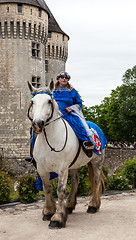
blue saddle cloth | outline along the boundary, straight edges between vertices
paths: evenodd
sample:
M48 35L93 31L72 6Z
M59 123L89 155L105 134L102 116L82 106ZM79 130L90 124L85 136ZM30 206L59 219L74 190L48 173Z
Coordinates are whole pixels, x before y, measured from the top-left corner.
M79 139L84 140L90 140L88 136L87 138L87 134L86 131L84 127L82 127L82 123L80 123L80 119L76 116L75 116L71 118L64 117L69 123L75 132L75 133ZM103 132L95 123L88 121L87 122L89 128L93 128L97 133L99 137L101 143L100 154L95 147L93 150L97 155L100 155L105 147L106 143L107 145L107 140ZM39 175L38 174L38 178L35 184L37 190L42 191L43 191L43 186L42 181ZM58 174L54 172L50 172L50 180L54 179L54 178L58 177ZM32 137L32 141L31 148L32 150L34 143L35 139L35 135L33 132ZM80 128L82 131L80 130L79 132L79 124L81 124ZM36 164L33 164L35 168L37 168ZM78 124L76 123L78 120ZM32 157L33 157L32 153L31 156Z

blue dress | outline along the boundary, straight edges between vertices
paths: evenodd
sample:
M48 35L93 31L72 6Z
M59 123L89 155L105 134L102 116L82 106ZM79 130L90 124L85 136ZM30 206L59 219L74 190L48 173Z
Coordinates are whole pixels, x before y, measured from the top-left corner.
M80 140L84 140L88 141L90 140L84 127L81 121L78 116L74 115L70 114L72 113L67 114L65 113L69 113L64 109L66 108L76 104L78 104L78 106L82 107L82 102L78 93L74 88L71 90L67 88L61 89L60 87L58 90L54 90L53 92L53 96L59 107L59 109L64 116L62 116L70 125L74 131L76 135Z
M82 102L78 93L74 88L71 90L67 88L58 88L58 90L54 90L53 92L53 96L57 103L62 114L63 114L62 117L67 121L74 131L76 135L80 140L87 141L91 141L94 146L94 152L99 155L102 154L102 151L107 143L105 136L100 128L95 124L91 122L87 121L86 120L87 126L87 127L86 129L85 125L82 120L83 119L85 122L85 119L79 117L77 113L73 114L71 111L69 114L65 114L68 112L65 109L65 108L70 107L74 105L77 105L80 110L82 106ZM87 131L87 128L90 130L90 136L88 133L89 131Z

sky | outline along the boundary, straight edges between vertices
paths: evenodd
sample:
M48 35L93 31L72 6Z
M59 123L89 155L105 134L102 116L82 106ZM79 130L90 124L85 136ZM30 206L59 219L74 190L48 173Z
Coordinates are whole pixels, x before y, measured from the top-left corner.
M131 68L136 65L136 0L45 0L45 1L62 30L70 37L68 44L68 59L66 65L66 70L71 76L70 84L78 91L84 102L85 106L89 107L102 104L100 103L105 97L109 97L112 89L115 89L123 83L122 78L127 69Z

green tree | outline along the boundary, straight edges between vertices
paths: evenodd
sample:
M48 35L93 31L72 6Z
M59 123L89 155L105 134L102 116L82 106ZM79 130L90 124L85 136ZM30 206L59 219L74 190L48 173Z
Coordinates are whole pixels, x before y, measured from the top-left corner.
M88 108L84 106L83 108L83 112L86 119L87 120L91 121L97 124L103 131L108 140L115 141L115 140L120 141L128 141L130 142L135 140L136 136L136 67L135 65L132 69L128 69L123 76L122 80L123 84L115 89L111 91L110 97L105 97L103 101L102 101L100 105L96 105L92 107Z

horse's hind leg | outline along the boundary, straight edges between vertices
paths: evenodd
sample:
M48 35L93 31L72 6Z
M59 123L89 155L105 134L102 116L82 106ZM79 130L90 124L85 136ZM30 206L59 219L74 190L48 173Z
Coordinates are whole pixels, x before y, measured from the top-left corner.
M71 189L67 199L66 204L67 213L71 214L72 212L75 208L77 202L76 201L76 195L79 182L79 177L78 170L76 169L72 170L70 170L70 173L69 171L71 178Z
M68 175L68 169L64 169L59 173L58 180L58 187L57 191L58 199L58 203L56 208L56 212L51 219L49 226L51 228L60 228L65 227L65 225L67 218L67 213L64 201L65 199L65 194L67 181Z
M54 214L56 210L56 204L54 200L52 195L50 182L49 178L49 174L47 173L46 172L46 177L42 177L43 187L43 188L45 195L45 201L43 210L42 214L43 212L43 219L44 221L48 220L52 219L51 218Z
M100 197L102 190L102 172L102 164L101 157L99 156L97 156L97 159L93 159L93 161L88 163L89 174L89 178L91 183L91 194L92 192L91 198L91 202L90 200L88 208L87 212L90 213L94 213L98 211L100 207L101 203Z

